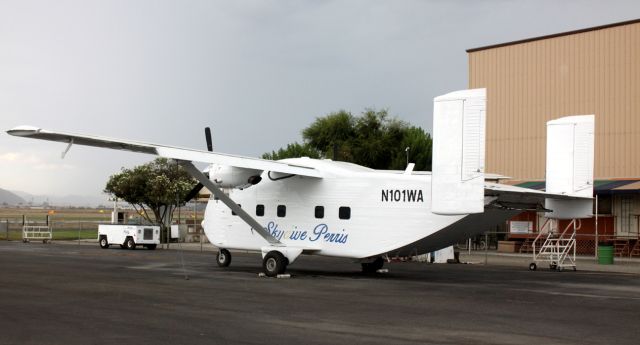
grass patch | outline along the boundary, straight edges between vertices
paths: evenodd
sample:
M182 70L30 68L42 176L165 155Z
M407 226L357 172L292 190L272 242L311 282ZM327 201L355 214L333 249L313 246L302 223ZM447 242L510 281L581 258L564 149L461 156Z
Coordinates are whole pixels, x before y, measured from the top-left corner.
M98 234L97 230L80 230L82 231L74 230L68 230L60 229L62 230L54 229L53 232L53 240L69 240L88 239L92 239L97 240Z

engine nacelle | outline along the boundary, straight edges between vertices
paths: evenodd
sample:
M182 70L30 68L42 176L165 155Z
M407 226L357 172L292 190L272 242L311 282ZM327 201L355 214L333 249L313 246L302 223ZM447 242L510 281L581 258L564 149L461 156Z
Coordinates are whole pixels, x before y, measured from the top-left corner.
M242 168L214 164L209 167L209 174L210 180L220 187L223 188L239 188L243 189L259 183L261 180L261 176L262 170Z

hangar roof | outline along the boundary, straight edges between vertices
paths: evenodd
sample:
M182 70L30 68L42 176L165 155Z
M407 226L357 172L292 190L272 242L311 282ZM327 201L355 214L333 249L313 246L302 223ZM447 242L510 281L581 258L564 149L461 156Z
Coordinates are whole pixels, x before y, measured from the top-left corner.
M636 23L640 22L640 19L635 19L633 20L625 21L621 22L613 23L605 25L593 27L570 31L559 33L541 36L519 40L508 42L491 45L480 47L468 49L465 51L468 53L495 48L512 45L553 38L555 37L564 36L605 29L613 27L627 25Z

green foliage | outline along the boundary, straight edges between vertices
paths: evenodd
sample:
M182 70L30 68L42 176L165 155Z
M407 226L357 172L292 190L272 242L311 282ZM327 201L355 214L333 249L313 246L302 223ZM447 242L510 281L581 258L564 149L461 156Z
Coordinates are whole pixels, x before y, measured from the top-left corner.
M300 144L296 143L288 145L286 148L264 154L263 159L277 159L306 156L314 158L321 156L354 163L376 169L387 169L400 170L406 168L407 153L405 149L409 147L409 161L416 164L415 170L431 170L431 137L422 128L411 126L407 123L390 117L387 110L366 109L361 116L354 116L349 112L342 110L319 118L302 132L304 143Z
M302 131L303 138L310 146L324 153L332 151L335 144L340 148L348 149L347 144L356 136L355 119L349 112L343 110L330 114L324 117L317 118L316 121Z
M122 168L121 172L110 177L106 185L104 192L112 195L131 204L138 211L142 210L142 214L150 223L170 224L174 209L178 206L184 205L184 200L189 192L196 184L190 175L181 167L163 158L158 158L152 162L130 169ZM149 210L153 215L153 219L149 213Z
M409 147L409 162L416 163L415 170L424 171L431 171L432 155L432 139L429 133L426 133L422 128L413 126L406 129L402 138L400 147L403 148ZM397 152L391 164L390 169L402 169L406 168L406 153L403 149L402 152Z
M270 153L264 153L262 156L263 159L276 160L291 158L303 157L316 158L316 159L321 157L321 152L316 149L312 147L307 143L301 144L296 142L292 144L288 144L286 148L282 148L277 151L273 151Z

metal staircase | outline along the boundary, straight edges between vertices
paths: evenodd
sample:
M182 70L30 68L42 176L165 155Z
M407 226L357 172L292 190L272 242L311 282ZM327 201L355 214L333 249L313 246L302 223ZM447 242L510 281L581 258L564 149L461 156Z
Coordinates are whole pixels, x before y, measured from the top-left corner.
M529 266L529 270L536 270L538 262L548 262L550 269L561 271L566 267L571 267L575 272L576 268L575 257L576 259L576 230L580 227L578 222L575 218L567 225L560 234L557 219L547 219L544 223L537 237L533 242L533 261Z

